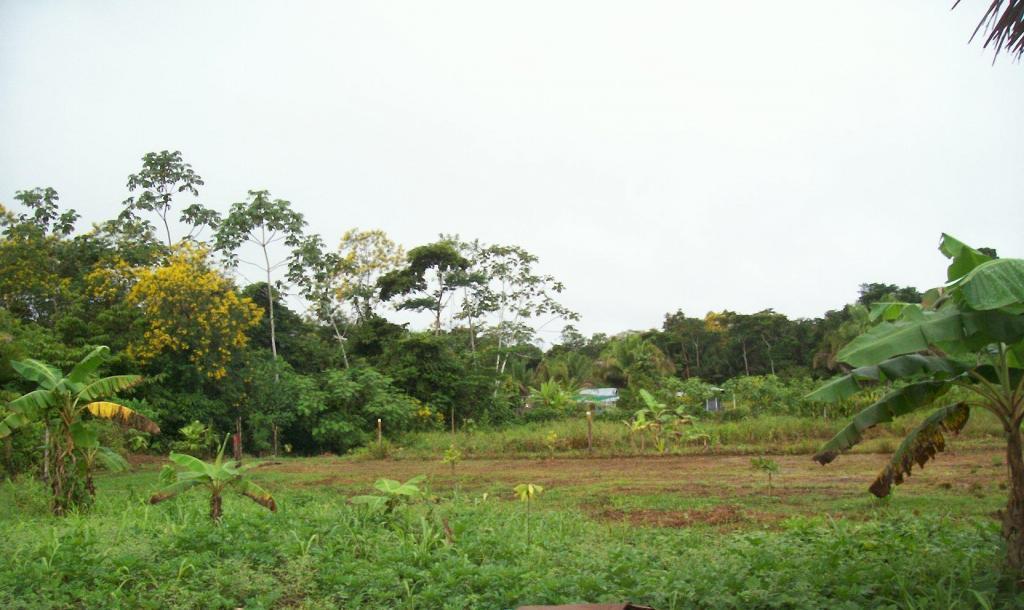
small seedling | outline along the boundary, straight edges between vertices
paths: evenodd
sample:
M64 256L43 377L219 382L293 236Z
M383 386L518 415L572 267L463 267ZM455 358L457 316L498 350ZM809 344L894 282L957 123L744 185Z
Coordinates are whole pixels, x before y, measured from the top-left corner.
M517 495L520 501L526 503L526 534L527 544L530 545L530 510L532 502L544 492L544 488L540 485L529 483L522 483L515 486L514 491Z
M552 430L547 433L544 438L544 443L548 450L549 454L549 459L553 459L555 451L557 447L558 440L558 436L556 432Z
M463 453L453 442L445 451L443 455L442 462L450 465L452 474L454 477L457 463L463 459Z
M780 471L778 463L771 459L765 456L760 456L752 459L751 462L752 469L759 470L767 474L768 487L768 495L772 496L773 487L772 476Z
M366 505L372 510L390 513L402 503L423 498L427 495L418 485L426 479L426 475L420 475L410 479L404 483L389 479L378 479L373 486L383 495L370 495L356 496L351 499L352 503Z

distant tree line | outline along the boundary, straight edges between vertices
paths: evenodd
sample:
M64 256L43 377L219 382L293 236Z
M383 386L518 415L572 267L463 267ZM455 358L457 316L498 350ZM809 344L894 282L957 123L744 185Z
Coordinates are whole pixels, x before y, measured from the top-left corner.
M36 188L15 193L16 207L0 211L0 404L27 390L9 362L30 357L68 368L99 344L112 348L104 373L141 373L148 381L136 388L126 404L160 425L161 438L134 438L133 447L183 442L184 429L198 422L204 430L241 431L248 449L257 451L342 452L368 442L377 417L385 420L389 433L444 427L452 422L503 423L527 416L529 409L545 402L540 388L547 382L548 395L566 396L587 385L623 388L623 409L631 409L638 389L656 391L690 379L721 384L732 378L769 375L783 380L830 376L841 369L834 358L839 348L870 325L866 306L882 300L920 301L914 287L863 283L858 301L814 319L792 319L769 309L748 315L726 310L692 318L679 311L667 314L661 329L584 337L572 325L580 317L560 302L563 283L540 271L538 257L513 244L487 244L450 234L406 250L380 230L349 229L333 247L312 231L294 205L263 190L251 190L221 213L202 203L203 180L177 152L147 153L138 172L129 176L120 214L80 229L78 213L62 206L54 188ZM432 322L426 330L411 329L388 318L394 310L426 312ZM8 467L19 445L43 431L30 427L5 440ZM560 342L543 351L540 331L563 328Z

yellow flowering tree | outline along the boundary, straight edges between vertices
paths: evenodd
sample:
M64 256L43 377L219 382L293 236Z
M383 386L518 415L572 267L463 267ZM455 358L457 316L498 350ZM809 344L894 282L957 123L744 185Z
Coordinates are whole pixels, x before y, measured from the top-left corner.
M258 323L262 314L261 309L249 299L238 295L229 279L209 266L207 249L187 242L178 245L164 266L137 271L137 280L128 295L129 302L142 310L144 328L142 334L129 344L128 352L141 363L146 363L165 353L182 354L209 378L219 379L225 376L234 353L248 343L246 331Z

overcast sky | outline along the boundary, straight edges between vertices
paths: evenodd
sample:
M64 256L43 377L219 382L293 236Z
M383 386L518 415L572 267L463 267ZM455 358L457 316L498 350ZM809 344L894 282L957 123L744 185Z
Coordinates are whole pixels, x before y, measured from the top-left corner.
M681 309L691 316L724 308L751 313L768 307L792 316L816 316L856 298L858 284L873 281L931 287L943 278L944 261L935 249L942 230L1013 257L1024 254L1024 66L966 43L989 0L966 0L952 13L948 1L556 2L389 2L64 2L0 0L0 201L10 204L15 190L50 185L90 223L113 217L126 195L125 182L147 151L179 150L206 180L201 201L222 211L256 187L292 202L331 245L348 227L381 228L409 248L445 233L522 246L540 257L542 269L565 282L564 303L582 314L581 331L609 333L660 326L664 313Z

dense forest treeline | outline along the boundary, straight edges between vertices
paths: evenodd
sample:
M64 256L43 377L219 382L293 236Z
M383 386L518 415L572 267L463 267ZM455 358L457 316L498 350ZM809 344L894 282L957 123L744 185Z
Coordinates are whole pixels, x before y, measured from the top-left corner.
M98 344L112 348L108 373L142 373L148 381L134 390L126 404L157 422L164 432L157 439L138 434L130 439L134 448L182 443L209 445L214 434L241 428L249 450L345 451L368 441L378 417L391 433L448 426L452 418L484 424L567 415L574 407L573 392L589 385L621 388L620 411L636 409L639 388L672 399L710 392L711 384L746 387L746 395L767 387L796 401L814 380L837 372L837 349L870 325L868 305L883 300L920 301L917 289L877 283L861 284L859 300L812 319L791 319L770 309L748 315L725 310L693 318L678 310L666 314L661 329L583 336L572 324L580 318L558 300L564 287L555 277L538 272L538 257L514 245L485 244L449 234L406 251L380 230L350 230L333 246L311 231L295 206L264 191L253 191L221 213L199 203L203 179L175 152L147 153L138 172L127 178L127 198L113 218L81 228L78 215L50 187L18 191L15 205L0 211L0 399L6 401L28 390L9 362L29 357L67 368ZM44 432L36 425L7 440L5 464L13 469L17 446L34 444ZM388 319L396 309L429 313L431 326L421 331ZM561 341L546 351L539 349L538 332L562 326ZM239 286L240 268L260 274L257 282Z

